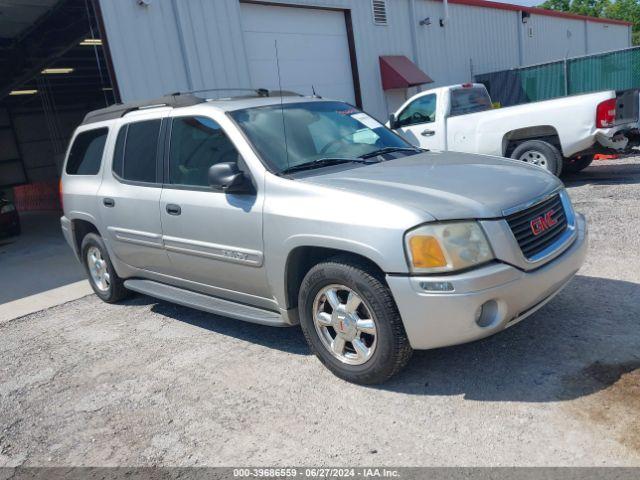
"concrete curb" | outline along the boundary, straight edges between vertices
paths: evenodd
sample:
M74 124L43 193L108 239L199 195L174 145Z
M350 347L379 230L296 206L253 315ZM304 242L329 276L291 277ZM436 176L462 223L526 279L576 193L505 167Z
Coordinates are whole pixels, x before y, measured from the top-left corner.
M78 299L93 293L88 280L83 280L66 285L6 303L0 305L0 324L4 323L17 318L59 305L74 300Z

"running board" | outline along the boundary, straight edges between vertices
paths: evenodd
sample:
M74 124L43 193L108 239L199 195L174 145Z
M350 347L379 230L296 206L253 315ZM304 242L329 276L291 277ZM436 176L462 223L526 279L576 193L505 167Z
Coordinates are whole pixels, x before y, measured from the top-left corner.
M215 314L254 323L271 326L289 326L279 313L250 306L218 298L149 280L139 279L130 279L124 281L124 286L130 290L163 300Z

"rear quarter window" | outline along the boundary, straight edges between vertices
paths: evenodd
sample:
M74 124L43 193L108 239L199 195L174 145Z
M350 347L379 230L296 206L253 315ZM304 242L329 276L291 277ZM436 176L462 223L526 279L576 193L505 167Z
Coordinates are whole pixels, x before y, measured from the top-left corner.
M492 107L491 100L487 92L484 88L462 88L460 89L454 89L450 91L451 97L451 107L449 116L453 116L462 115L490 110Z
M70 150L66 166L66 173L69 175L95 175L99 172L100 168L108 132L108 127L85 131L78 134L75 138Z

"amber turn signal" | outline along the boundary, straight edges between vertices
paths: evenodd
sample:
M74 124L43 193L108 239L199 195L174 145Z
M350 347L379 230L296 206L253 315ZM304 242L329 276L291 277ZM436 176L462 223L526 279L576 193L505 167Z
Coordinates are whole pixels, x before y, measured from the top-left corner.
M426 236L418 235L410 238L409 243L411 254L411 259L414 267L419 268L424 268L447 267L447 260L438 240L432 236Z

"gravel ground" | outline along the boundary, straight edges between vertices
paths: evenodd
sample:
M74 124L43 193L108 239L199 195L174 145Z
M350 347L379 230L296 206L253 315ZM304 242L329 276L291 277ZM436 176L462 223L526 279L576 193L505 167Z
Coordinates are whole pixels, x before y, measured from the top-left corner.
M577 277L556 299L524 322L492 338L462 346L416 353L405 372L381 387L360 387L336 379L310 354L299 329L275 329L238 322L138 296L120 305L107 305L92 296L0 325L0 466L155 465L374 465L403 466L441 465L601 465L640 466L640 196L640 158L597 163L581 174L567 179L576 208L590 218L591 241L588 261Z

